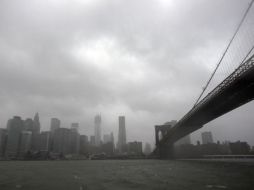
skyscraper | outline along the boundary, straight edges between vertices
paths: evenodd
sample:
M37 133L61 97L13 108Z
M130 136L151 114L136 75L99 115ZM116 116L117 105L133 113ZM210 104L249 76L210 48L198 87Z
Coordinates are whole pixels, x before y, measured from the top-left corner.
M32 132L30 131L22 131L21 134L21 139L20 143L19 154L20 156L24 156L28 150L29 151L31 149L32 137Z
M34 122L31 118L27 118L24 122L24 130L34 132L35 128L34 127Z
M34 151L38 151L40 147L39 148L40 144L39 145L40 141L39 143L40 135L40 126L39 115L40 114L36 113L33 120L33 123L34 127L33 125L32 136L32 144L31 149Z
M212 134L211 132L204 132L201 134L202 138L202 143L205 144L213 143L213 139Z
M80 123L73 123L71 124L70 139L70 153L74 154L78 154L79 153L80 145L80 136L78 132L79 124Z
M89 141L88 140L88 136L84 135L80 135L80 149L79 147L80 154L85 155L87 152L88 154L88 147Z
M57 118L51 118L50 123L50 129L49 144L49 150L52 151L53 149L53 140L55 131L59 129L61 124L61 121Z
M107 155L113 155L115 150L114 139L113 133L112 132L108 134L104 134L103 139L103 143L101 147L101 151L105 153Z
M53 152L56 153L60 153L64 155L69 154L70 152L70 134L71 130L66 128L60 128L55 130L53 140Z
M120 153L123 153L126 146L126 135L125 120L125 116L119 116L119 125L118 140L118 149Z
M71 129L74 133L74 131L77 132L78 132L79 128L79 123L72 123L71 125Z
M6 156L9 157L16 157L18 154L20 143L21 138L21 133L24 128L24 123L20 116L14 116L13 119L9 119L7 125L7 131L8 135L6 147Z
M41 132L40 137L40 149L38 150L43 151L49 151L50 136L50 132L48 131L43 131L45 132Z
M37 134L41 133L40 132L40 125L39 116L38 112L37 112L34 117L34 132Z
M95 145L98 146L101 144L101 117L100 115L96 115L94 120L95 128Z
M57 118L51 118L50 129L51 133L54 133L55 130L60 128L60 123L61 123L59 119Z

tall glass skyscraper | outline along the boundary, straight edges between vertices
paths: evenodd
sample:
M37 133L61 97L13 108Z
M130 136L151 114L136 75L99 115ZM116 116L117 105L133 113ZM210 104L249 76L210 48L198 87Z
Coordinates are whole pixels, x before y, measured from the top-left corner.
M126 148L126 135L125 120L125 116L119 116L119 125L118 140L118 149L120 153L123 153L124 151L125 146Z
M38 150L40 145L38 144L40 144L39 140L40 136L40 126L39 115L37 112L34 117L33 123L34 123L32 134L32 145L31 147L33 151Z
M37 112L34 117L34 132L37 134L41 133L40 132L40 126L39 115Z
M101 117L100 115L96 115L94 120L95 128L94 127L95 131L95 144L96 146L100 146L101 142Z

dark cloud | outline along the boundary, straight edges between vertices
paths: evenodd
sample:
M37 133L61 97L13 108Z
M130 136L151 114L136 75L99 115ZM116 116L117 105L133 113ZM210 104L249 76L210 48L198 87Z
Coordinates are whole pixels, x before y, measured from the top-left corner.
M1 127L5 127L7 119L17 114L23 117L31 117L36 111L40 113L43 129L49 129L49 117L60 117L64 126L69 126L71 122L80 122L82 127L82 133L92 134L93 128L93 116L100 111L102 115L104 132L114 131L117 138L117 115L126 115L128 139L139 139L146 141L153 142L153 126L174 119L179 119L190 109L216 64L249 2L250 1L224 0L206 1L200 0L190 1L152 0L126 1L76 0L72 1L62 0L13 1L3 0L0 3L0 101L1 105L0 116ZM249 125L254 122L249 118L244 122L246 118L237 117L237 121L242 121L244 130L237 127L235 115L239 116L253 109L253 103L210 124L204 130L213 130L218 139L227 138L247 140L254 144L253 139L247 135L254 131ZM225 135L230 127L230 135ZM238 133L239 129L244 132Z

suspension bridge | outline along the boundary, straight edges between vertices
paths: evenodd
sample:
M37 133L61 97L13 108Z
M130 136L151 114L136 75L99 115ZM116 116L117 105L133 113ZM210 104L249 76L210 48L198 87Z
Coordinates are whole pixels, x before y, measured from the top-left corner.
M242 18L239 23L225 50L219 60L213 72L191 110L185 115L174 125L167 125L155 126L156 147L153 153L154 154L163 159L172 158L174 153L173 148L176 141L193 132L201 128L206 124L211 121L253 100L254 98L254 11L252 7L254 0L252 0L244 13ZM158 134L160 131L162 135L161 139L159 139Z

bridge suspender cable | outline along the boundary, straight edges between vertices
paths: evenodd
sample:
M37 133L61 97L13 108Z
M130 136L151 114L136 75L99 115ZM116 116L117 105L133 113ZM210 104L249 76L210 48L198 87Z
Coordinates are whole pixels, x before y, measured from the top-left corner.
M252 47L246 55L242 61L240 65L242 65L246 60L254 49L254 44Z
M226 54L234 39L238 32L246 17L254 1L254 0L252 0L244 14L243 17L240 22L235 32L226 48L216 67L211 76L206 84L197 100L194 105L194 107L197 105L200 99L204 93L211 81L217 70ZM251 52L253 50L252 48Z

